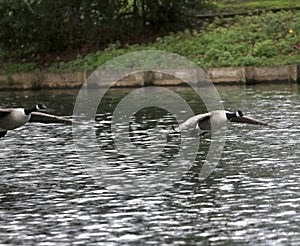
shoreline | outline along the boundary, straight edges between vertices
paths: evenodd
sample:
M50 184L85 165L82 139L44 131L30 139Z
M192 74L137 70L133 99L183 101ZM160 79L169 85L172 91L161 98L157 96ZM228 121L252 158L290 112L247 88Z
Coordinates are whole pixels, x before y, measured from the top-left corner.
M267 83L300 83L300 65L295 64L293 65L282 65L260 66L230 67L223 67L207 68L203 70L214 84L233 85L241 84L245 85ZM0 74L0 90L26 90L49 89L65 89L80 88L93 71L71 72L62 72L52 73L44 71L36 71L32 72L7 74ZM139 71L135 73L127 72L128 76L124 77L120 80L114 83L113 87L130 87L159 86L179 86L184 84L184 76L189 77L192 69L181 69L172 71L175 76L170 75L169 71L160 70L162 71ZM111 84L112 82L108 80L105 82L95 82L90 86L94 88L100 88ZM199 80L194 82L196 84L201 84L200 78Z

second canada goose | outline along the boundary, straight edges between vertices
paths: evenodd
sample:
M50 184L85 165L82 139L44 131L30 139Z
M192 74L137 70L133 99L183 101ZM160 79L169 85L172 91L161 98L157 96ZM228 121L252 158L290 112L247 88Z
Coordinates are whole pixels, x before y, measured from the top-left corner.
M12 130L17 128L29 122L51 123L55 123L72 124L72 121L68 119L61 117L40 112L36 112L38 111L46 108L46 106L42 104L38 104L31 108L14 108L0 109L0 138L5 136L8 130Z
M195 115L176 127L173 126L173 132L182 132L187 130L192 129L193 135L203 135L209 132L213 129L218 129L225 126L226 122L230 122L245 123L250 124L277 127L266 122L243 115L245 114L241 111L231 112L224 110L216 110L207 113Z

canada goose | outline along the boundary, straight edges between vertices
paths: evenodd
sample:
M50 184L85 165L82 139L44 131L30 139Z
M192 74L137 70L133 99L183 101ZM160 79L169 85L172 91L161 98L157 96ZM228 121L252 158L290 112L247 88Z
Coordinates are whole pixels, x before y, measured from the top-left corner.
M218 129L225 126L226 122L232 122L243 123L268 126L277 127L266 122L243 115L245 114L241 111L231 112L224 110L217 110L202 114L196 115L188 119L177 127L172 126L173 132L181 132L186 131L192 128L192 135L198 135L202 136L209 132L213 129Z
M68 119L61 117L40 112L36 112L38 111L46 108L46 106L42 104L38 104L31 108L16 108L0 109L0 138L5 136L8 130L12 130L17 128L29 122L52 123L72 124L72 121Z

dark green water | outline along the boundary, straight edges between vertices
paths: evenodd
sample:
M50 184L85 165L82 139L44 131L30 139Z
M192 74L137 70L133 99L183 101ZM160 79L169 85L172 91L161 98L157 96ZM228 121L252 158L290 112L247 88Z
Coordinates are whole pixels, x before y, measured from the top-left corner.
M294 124L292 128L282 129L228 124L225 145L220 161L212 174L206 180L199 180L198 175L211 142L210 135L201 139L196 161L167 189L147 194L147 187L140 193L127 191L125 195L98 182L90 169L95 160L86 158L84 164L80 158L81 152L76 151L71 126L30 124L10 132L0 142L0 245L117 245L121 244L140 245L182 245L300 245L300 239L300 129L299 125L300 113L300 91L298 86L277 84L246 87L240 86L217 87L225 108L230 110L241 109L247 114L260 119L283 125ZM114 150L118 135L114 136L110 130L110 122L113 116L115 107L122 97L134 89L113 89L103 100L97 112L95 132L99 153L109 163L112 170L124 171L141 182L152 173L159 172L180 150L180 136L168 138L167 144L151 149L153 159L130 157L130 148L128 155ZM71 116L78 91L74 90L42 90L34 91L0 92L1 107L31 106L37 102L47 103L49 113ZM149 107L137 113L130 127L130 138L137 150L148 150L155 141L150 130L158 126L164 128L175 122L173 117L166 111ZM172 88L190 104L195 113L205 112L205 108L197 96L187 88ZM161 133L153 131L157 138Z

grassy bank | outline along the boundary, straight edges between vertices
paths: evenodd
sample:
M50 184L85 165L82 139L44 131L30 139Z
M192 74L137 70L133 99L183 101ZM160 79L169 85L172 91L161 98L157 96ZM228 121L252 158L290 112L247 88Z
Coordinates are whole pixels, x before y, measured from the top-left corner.
M300 1L296 0L263 0L265 1L257 0L216 0L217 4L221 12L229 12L246 11L244 10L250 11L260 9L268 9L281 8L300 7Z
M200 30L188 31L174 33L164 37L157 38L156 42L145 45L141 44L124 47L120 47L118 43L112 44L104 50L98 51L84 57L78 56L77 59L66 63L64 62L53 63L47 68L51 71L69 71L92 70L97 69L100 65L113 58L129 52L154 49L177 53L195 62L201 67L247 66L251 65L255 66L279 64L292 64L300 62L300 10L293 11L283 11L275 13L269 12L256 16L238 16L231 18L217 18L211 23L204 23ZM24 64L6 64L1 68L0 72L3 73L26 71L37 69L38 64L34 63L26 63Z
M246 11L244 10L250 11L260 9L268 9L283 8L300 7L300 2L297 0L266 0L262 1L260 0L254 1L256 0L216 0L217 4L219 8L222 12L229 12Z

